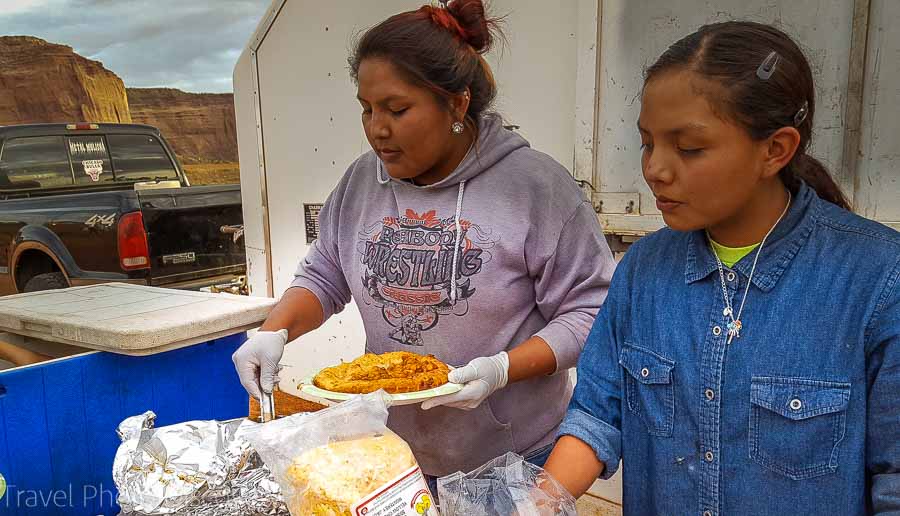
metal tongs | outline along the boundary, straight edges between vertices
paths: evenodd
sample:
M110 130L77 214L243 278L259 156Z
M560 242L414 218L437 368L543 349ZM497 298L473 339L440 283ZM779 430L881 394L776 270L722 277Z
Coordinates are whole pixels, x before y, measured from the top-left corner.
M274 393L267 393L261 390L260 409L260 419L262 423L266 423L275 419L275 410Z

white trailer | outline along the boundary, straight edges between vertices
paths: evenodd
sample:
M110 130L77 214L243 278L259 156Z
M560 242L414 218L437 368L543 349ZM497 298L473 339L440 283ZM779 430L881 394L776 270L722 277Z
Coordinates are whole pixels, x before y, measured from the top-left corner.
M553 156L581 180L614 247L621 250L632 240L659 228L664 224L640 172L639 138L636 128L642 71L667 45L704 23L739 18L776 24L798 38L812 60L818 86L814 155L823 159L850 197L858 213L900 229L900 118L895 113L900 101L900 31L888 29L900 25L900 1L887 0L563 0L552 8L540 0L493 0L494 14L506 14L507 45L488 56L499 84L498 110L537 148ZM274 0L235 66L234 85L249 279L252 295L279 297L288 286L315 230L312 216L354 158L368 149L359 118L359 111L346 63L354 35L394 13L419 7L425 0L338 0L326 3L309 0ZM357 309L352 304L297 346L289 347L285 361L290 367L281 386L291 392L293 381L341 358L349 359L363 352L364 334Z

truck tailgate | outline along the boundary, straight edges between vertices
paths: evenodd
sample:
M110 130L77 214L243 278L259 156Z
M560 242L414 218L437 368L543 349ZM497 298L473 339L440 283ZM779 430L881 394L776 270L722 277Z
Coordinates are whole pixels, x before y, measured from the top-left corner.
M245 257L240 185L218 185L216 186L137 191L148 237L151 266L151 283L155 285L183 282L226 274L245 274Z

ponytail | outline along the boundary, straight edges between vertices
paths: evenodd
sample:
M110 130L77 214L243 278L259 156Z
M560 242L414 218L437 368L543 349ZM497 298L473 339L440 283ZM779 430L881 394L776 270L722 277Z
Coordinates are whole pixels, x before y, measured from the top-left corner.
M822 199L832 203L848 211L852 211L851 205L824 165L815 158L804 153L796 155L789 165L781 171L782 180L789 189L795 192L799 187L801 181L806 183Z

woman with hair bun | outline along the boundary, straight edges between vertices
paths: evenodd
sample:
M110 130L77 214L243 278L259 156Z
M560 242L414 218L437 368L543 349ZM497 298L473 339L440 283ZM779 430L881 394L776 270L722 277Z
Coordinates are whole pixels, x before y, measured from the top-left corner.
M614 262L592 208L564 167L545 154L532 149L524 138L504 128L499 117L489 111L498 89L484 56L497 36L497 22L486 15L482 0L455 0L445 7L427 6L390 17L361 35L349 60L366 137L372 148L352 163L320 211L320 236L299 266L295 280L261 328L232 357L243 383L253 397L272 390L285 344L314 329L354 298L364 320L367 352L409 351L431 355L456 367L449 380L466 385L459 393L413 406L392 407L388 426L409 442L425 474L432 476L471 470L507 452L518 452L532 462L543 465L573 389L566 371L575 365L614 270Z

